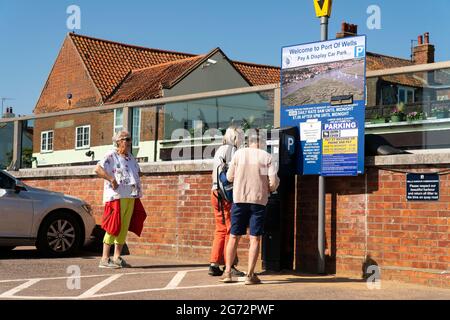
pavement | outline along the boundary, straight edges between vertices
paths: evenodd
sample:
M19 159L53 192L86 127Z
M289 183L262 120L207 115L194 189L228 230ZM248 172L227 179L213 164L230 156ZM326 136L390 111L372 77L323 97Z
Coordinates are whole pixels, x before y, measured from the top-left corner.
M263 273L259 275L262 281L260 285L246 286L241 278L230 284L220 283L218 277L207 276L208 265L173 259L165 259L128 255L123 258L133 267L115 270L98 268L99 253L86 251L70 258L50 259L40 257L33 247L21 247L0 255L0 300L173 300L351 300L450 300L450 289L434 288L424 286L381 280L379 289L368 286L366 282L359 279L331 276L302 275L290 272L272 273Z

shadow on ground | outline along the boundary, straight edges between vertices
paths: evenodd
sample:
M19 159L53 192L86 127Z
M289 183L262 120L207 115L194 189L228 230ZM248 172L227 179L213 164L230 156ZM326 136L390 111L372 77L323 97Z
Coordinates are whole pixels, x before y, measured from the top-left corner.
M130 268L135 269L150 269L169 268L189 267L195 268L198 267L207 267L210 265L206 264L185 264L181 263L179 264L170 264L166 265L162 264L163 265L154 264L156 265L140 266L136 266L134 265Z
M274 280L281 283L288 283L348 283L363 283L367 281L364 279L360 279L341 277L336 277L331 274L318 275L320 274L313 274L297 273L293 271L288 270L284 270L279 272L273 271L265 271L258 273L258 275L265 276L294 276L298 278L290 278L279 280Z

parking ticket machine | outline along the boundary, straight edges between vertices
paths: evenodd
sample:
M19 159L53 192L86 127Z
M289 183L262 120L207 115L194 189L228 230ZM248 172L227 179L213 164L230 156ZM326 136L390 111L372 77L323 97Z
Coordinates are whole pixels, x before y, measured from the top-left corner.
M298 148L299 135L298 128L294 127L276 129L269 131L267 139L267 151L272 154L272 157L278 168L278 176L280 179L280 185L277 192L271 194L267 207L264 232L262 240L262 251L263 269L267 270L278 271L284 269L293 270L294 248L295 200L295 177L297 170L299 147Z

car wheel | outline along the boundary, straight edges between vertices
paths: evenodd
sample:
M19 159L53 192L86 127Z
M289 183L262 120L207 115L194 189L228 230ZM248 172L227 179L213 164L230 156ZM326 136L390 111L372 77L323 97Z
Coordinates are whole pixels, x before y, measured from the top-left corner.
M49 216L51 217L45 219L40 229L36 245L38 250L44 255L54 257L59 257L68 256L78 249L81 241L81 229L79 223L71 214L64 212L60 212Z

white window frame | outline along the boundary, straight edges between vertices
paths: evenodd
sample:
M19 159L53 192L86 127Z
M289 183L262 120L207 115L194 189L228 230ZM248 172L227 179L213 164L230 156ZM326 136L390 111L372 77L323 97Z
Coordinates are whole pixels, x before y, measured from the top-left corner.
M41 132L40 149L41 150L40 153L49 153L53 152L54 142L54 132L53 130L49 130L47 131L43 131ZM52 145L51 143L52 148L50 149L48 148L49 142L49 133L52 133ZM45 142L45 149L43 148L44 146L43 142L44 136L45 135L46 135Z
M132 120L132 147L139 147L140 140L141 126L140 127L141 121L141 108L133 108L132 115L133 119ZM138 114L137 119L137 125L134 117L135 115L135 110L139 111L136 113ZM137 142L137 144L134 143ZM136 133L135 131L136 128Z
M120 109L122 112L122 124L118 125L116 122L117 118L117 111L118 109L114 109L114 113L113 126L113 132L114 134L122 130L123 130L123 109Z
M412 94L412 103L416 102L415 101L415 91L414 89L409 87L399 86L398 89L398 102L404 102L406 105L408 102L408 92L411 92ZM400 101L400 90L404 90L405 92L405 101Z
M90 147L91 130L91 126L89 125L85 125L83 126L79 126L75 128L75 149L78 150L85 149L89 149ZM83 144L81 147L78 147L78 129L83 129L83 135L82 142L84 143L84 129L87 128L88 128L88 142L87 144Z

